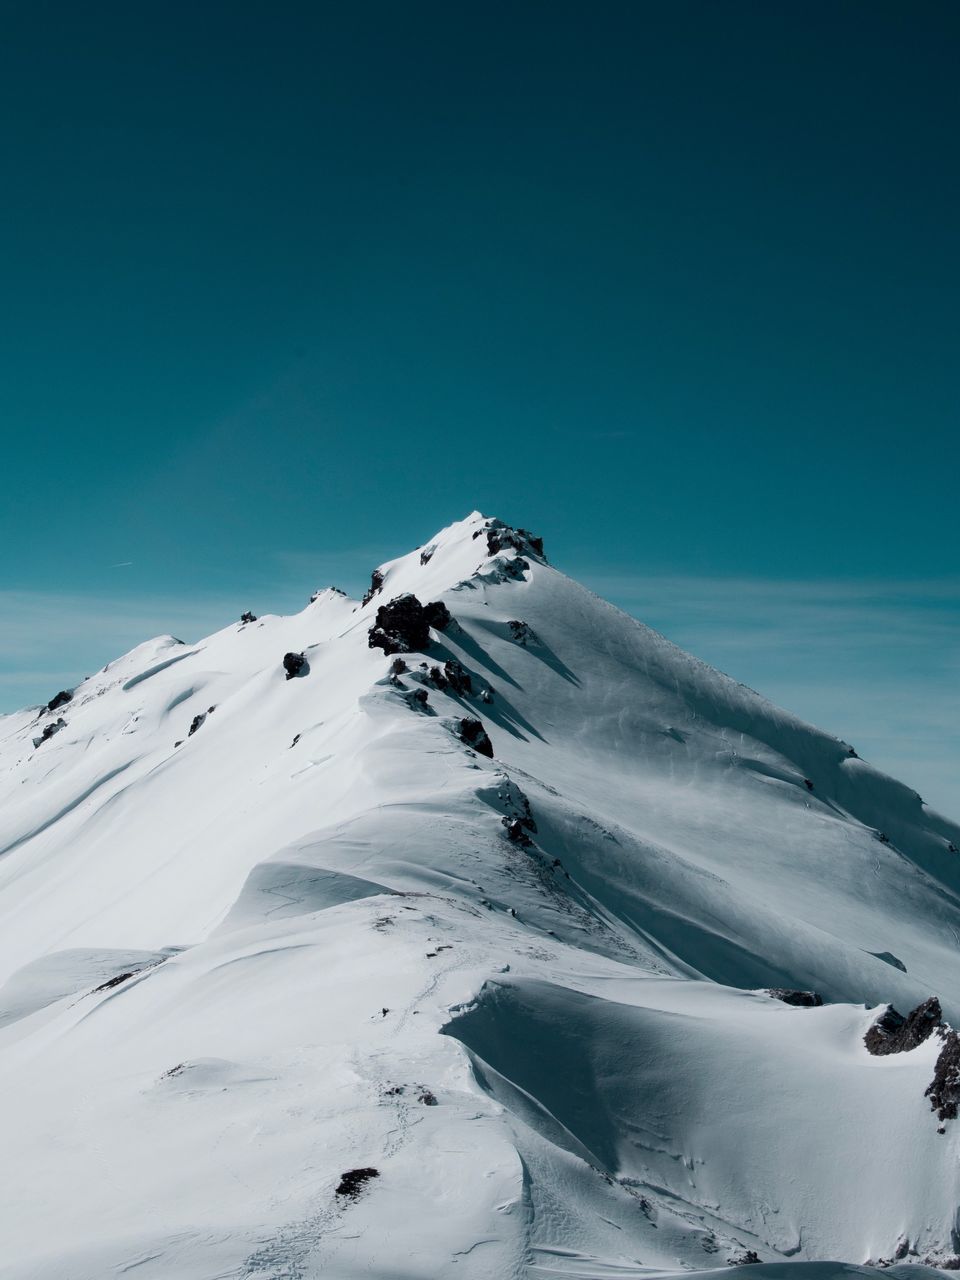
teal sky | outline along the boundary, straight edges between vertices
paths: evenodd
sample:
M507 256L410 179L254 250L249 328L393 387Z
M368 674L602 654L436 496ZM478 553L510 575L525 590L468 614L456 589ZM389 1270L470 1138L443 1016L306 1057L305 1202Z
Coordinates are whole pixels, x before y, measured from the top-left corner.
M551 558L710 661L859 745L942 807L960 813L957 369L960 284L960 7L954 4L715 2L546 3L32 3L0 6L0 429L0 708L44 697L153 631L207 631L243 608L290 610L326 580L356 588L374 565L477 507L543 532Z

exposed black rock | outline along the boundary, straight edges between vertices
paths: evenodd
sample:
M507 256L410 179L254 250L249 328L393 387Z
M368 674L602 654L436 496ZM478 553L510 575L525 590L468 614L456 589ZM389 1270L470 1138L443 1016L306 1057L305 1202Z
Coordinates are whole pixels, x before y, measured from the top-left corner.
M427 547L422 550L419 559L421 567L429 563L433 556L435 551L435 547Z
M507 815L500 819L510 841L523 847L529 847L532 842L520 818Z
M336 1189L336 1195L356 1199L366 1183L372 1179L381 1176L376 1168L365 1167L349 1170L343 1173Z
M480 754L493 759L493 747L490 739L481 721L471 717L465 717L457 722L459 736L462 742Z
M879 1056L910 1051L924 1042L941 1023L942 1012L939 1000L933 995L914 1009L906 1018L890 1005L868 1030L864 1037L865 1046L872 1055Z
M372 598L382 590L384 583L384 575L379 569L375 569L372 573L370 586L362 598L361 607L369 603Z
M199 713L192 720L188 733L188 737L193 735L203 724L206 718L206 713Z
M449 625L451 621L451 616L446 606L440 601L428 602L424 607L424 613L428 626L442 633Z
M943 1043L935 1068L934 1079L924 1093L931 1099L931 1108L936 1111L940 1121L957 1118L960 1105L960 1036L951 1028L940 1027L938 1031Z
M847 756L851 758L859 758L857 751L851 746L847 746Z
M379 607L376 614L375 623L368 631L368 645L372 648L380 648L387 655L425 650L429 644L429 624L424 615L424 610L419 600L413 594L404 594Z
M248 624L257 621L257 616L249 611L242 613L240 619L241 624Z
M882 831L875 832L875 835L877 840L882 843L886 844L890 842L890 838L886 833Z
M429 629L443 630L452 619L443 602L432 602L422 606L416 596L408 593L395 598L378 608L374 624L368 632L368 643L370 648L379 648L388 655L426 650L430 642Z
M814 783L809 779L805 777L804 782L805 787L811 792L814 790Z
M303 653L288 652L284 656L282 662L283 667L286 673L286 679L290 680L304 673L307 668L307 663Z
M72 701L73 695L72 691L60 690L46 705L46 709L52 712Z
M765 989L768 995L792 1006L801 1007L819 1007L823 1005L823 1000L817 992L809 991L777 988Z
M530 643L537 643L538 637L531 627L525 621L519 620L509 620L507 624L510 631L512 640L524 646Z
M294 737L290 745L291 748L296 746L299 741L301 736L298 732Z
M733 1256L727 1259L729 1265L736 1266L759 1264L761 1260L755 1250L746 1250L741 1253Z
M522 528L514 529L497 519L491 519L482 529L475 532L473 537L478 538L482 532L486 534L488 555L493 556L506 549L513 549L519 552L532 554L540 558L544 558L543 543L541 538Z
M457 660L448 660L444 665L444 674L446 681L455 693L462 695L470 694L473 692L471 676Z
M42 731L40 737L33 739L33 744L36 749L65 727L67 723L61 716L57 721L46 725Z
M422 688L418 688L411 694L411 699L415 706L422 710L428 708L428 694L426 689Z
M112 989L133 976L135 971L130 971L116 975L93 989L94 994Z
M405 661L400 657L396 657L390 667L390 674L393 676L398 676L408 671L409 669Z
M444 673L438 666L434 666L429 669L429 678L436 687L441 690L445 690L448 686L448 682Z

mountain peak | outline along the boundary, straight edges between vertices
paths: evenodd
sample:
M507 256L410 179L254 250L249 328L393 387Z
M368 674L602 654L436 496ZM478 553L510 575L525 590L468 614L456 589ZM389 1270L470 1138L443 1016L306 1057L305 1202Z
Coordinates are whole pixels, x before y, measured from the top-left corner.
M727 1261L779 1265L911 1258L953 1267L960 1182L955 1087L960 1001L960 830L839 743L703 664L547 565L537 536L475 511L411 553L381 565L365 604L329 590L293 617L248 614L199 642L150 641L30 714L5 718L0 743L0 1120L3 1135L4 1275L16 1280L88 1279L135 1269L142 1280L190 1275L396 1277L398 1255L417 1280L525 1275L534 1257L572 1277L690 1273Z
M519 577L528 569L530 560L546 565L542 539L524 529L511 527L501 520L474 510L469 516L444 528L428 541L407 554L378 566L371 575L371 583L361 602L365 608L376 598L385 599L408 593L420 596L434 596L485 576Z

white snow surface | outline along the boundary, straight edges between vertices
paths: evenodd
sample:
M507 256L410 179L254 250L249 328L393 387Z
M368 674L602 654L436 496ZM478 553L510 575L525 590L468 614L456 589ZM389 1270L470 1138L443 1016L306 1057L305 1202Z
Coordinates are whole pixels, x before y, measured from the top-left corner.
M826 735L681 651L525 550L487 554L486 518L477 512L382 569L385 585L366 606L328 589L294 617L262 617L186 646L168 635L147 642L79 684L67 706L0 717L0 1276L24 1280L282 1278L602 1280L720 1269L724 1275L832 1280L883 1260L944 1261L958 1252L959 1122L939 1123L924 1092L933 1075L938 1037L905 1054L870 1057L862 1035L888 1001L905 1013L933 993L960 1023L960 854L960 829ZM379 605L404 592L446 603L454 621L397 676L367 636ZM425 669L453 658L471 674L472 694L436 689ZM455 732L460 716L483 720L495 757L471 751ZM767 986L816 990L825 1006L797 1009L765 994ZM501 819L525 815L536 821L528 846L510 839ZM342 1173L375 1168L354 1197L336 1192ZM281 661L302 650L310 669L287 681ZM61 716L65 727L35 748L34 739ZM893 1265L895 1278L922 1274L916 1265ZM762 1265L733 1266L750 1250Z

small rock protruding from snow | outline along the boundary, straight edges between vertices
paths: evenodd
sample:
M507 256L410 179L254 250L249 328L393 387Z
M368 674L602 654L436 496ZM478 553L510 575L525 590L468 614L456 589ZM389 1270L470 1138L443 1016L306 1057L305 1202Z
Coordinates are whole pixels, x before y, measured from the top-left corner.
M523 847L529 847L532 842L520 818L505 815L501 820L510 841Z
M33 746L37 748L57 733L66 727L67 722L60 716L55 723L47 724L39 737L33 739Z
M789 1005L797 1007L821 1007L823 1003L822 997L817 993L812 991L777 988L767 988L766 994Z
M490 758L494 755L492 743L481 721L472 717L465 717L457 721L458 736L463 743L480 754Z
M942 1022L942 1012L940 1003L936 996L931 996L914 1009L904 1018L891 1004L868 1030L864 1037L864 1043L869 1052L877 1057L896 1053L907 1052L921 1045Z
M473 689L471 676L461 664L455 660L447 660L442 669L437 666L430 668L429 675L430 679L438 689L445 690L449 687L455 693L462 696L472 694Z
M510 631L511 639L515 642L525 647L530 643L536 643L538 639L537 635L529 625L525 621L514 619L508 621L507 625Z
M72 701L73 695L72 691L64 690L60 690L46 705L46 710L52 712Z
M370 586L362 598L361 603L361 607L366 606L373 598L377 594L382 591L385 579L383 573L380 569L376 569L372 572Z
M258 620L256 615L250 611L246 611L241 614L240 621L242 625L250 624Z
M188 733L188 737L194 735L204 723L206 718L206 713L198 713L192 720Z
M284 656L282 662L283 667L286 673L286 679L289 680L306 673L308 669L306 659L303 653L288 652Z

